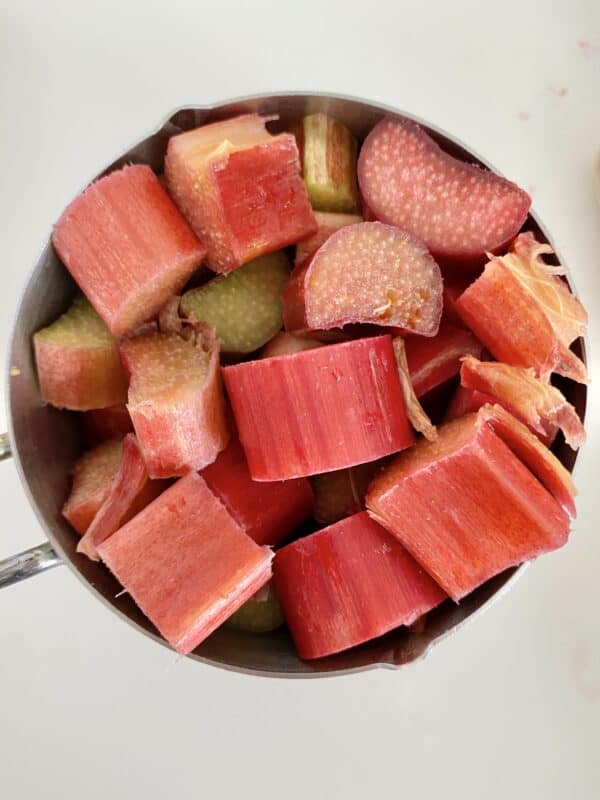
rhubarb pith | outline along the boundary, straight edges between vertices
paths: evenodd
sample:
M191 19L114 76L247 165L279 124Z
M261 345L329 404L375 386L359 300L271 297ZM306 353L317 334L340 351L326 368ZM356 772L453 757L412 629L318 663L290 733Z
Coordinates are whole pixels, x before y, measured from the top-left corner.
M170 295L178 292L204 258L206 251L150 168L145 165L133 165L114 172L95 182L70 204L56 225L52 239L59 256L114 335L119 336L133 330L141 323L155 315Z
M121 355L130 375L128 408L150 478L164 478L182 475L191 470L198 470L212 462L227 443L229 436L225 416L225 406L219 367L219 346L212 336L192 331L192 339L185 339L174 333L154 333L126 340L121 345Z
M81 456L76 462L73 468L73 478L70 493L62 509L62 514L79 534L83 535L89 526L110 492L114 478L118 472L122 453L122 439L118 438L101 444Z
M294 265L296 267L300 267L312 257L331 235L341 228L350 225L359 223L364 220L361 216L354 214L345 214L322 212L316 211L315 216L318 226L317 232L311 236L304 239L297 244Z
M390 531L455 601L459 600L489 578L507 568L561 546L566 542L569 528L568 517L552 496L497 434L482 411L438 426L438 439L434 442L421 441L394 460L378 474L369 488L366 503L370 515ZM521 425L522 429L541 447L541 443ZM491 417L499 418L495 410Z
M274 582L285 616L301 658L313 659L339 652L381 635L401 625L408 625L444 600L446 595L394 538L362 512L291 544L276 553L274 564Z
M327 239L307 265L294 270L284 293L284 320L287 329L328 329L342 326L348 323L369 323L397 327L427 336L433 336L437 331L442 310L442 280L439 268L423 244L400 229L376 222L366 222L342 227Z
M390 336L368 338L282 356L234 365L223 369L224 379L251 474L255 480L274 481L320 473L372 461L409 446L415 440L407 418Z
M57 407L83 411L102 408L124 402L127 395L127 379L121 365L116 341L100 317L85 298L78 296L66 312L50 325L36 332L33 339L38 377L43 400Z
M443 260L468 262L483 257L486 252L499 250L517 234L527 216L531 200L527 193L511 182L479 167L458 160L446 153L417 124L408 120L388 117L380 121L368 135L361 149L358 164L358 175L361 191L368 206L379 220L402 228L424 241L434 256Z
M281 293L290 273L286 253L278 252L261 257L241 267L231 274L217 277L202 286L185 293L181 300L180 309L183 314L204 321L214 327L224 352L237 353L248 353L258 349L276 334L282 326L282 308Z
M266 129L266 119L255 114L248 114L208 125L172 137L169 141L165 164L165 172L170 192L192 227L207 245L209 266L217 272L227 273L264 254L278 250L314 233L317 227L301 175L298 150L294 136L287 133L272 136Z
M352 212L356 210L358 202L358 193L356 173L357 143L355 138L345 125L323 113L317 113L305 116L302 123L301 148L303 175L313 207L321 211L338 212Z
M178 481L97 548L102 559L145 614L177 652L185 654L192 650L270 579L272 553L268 548L260 547L246 535L197 473L190 473Z

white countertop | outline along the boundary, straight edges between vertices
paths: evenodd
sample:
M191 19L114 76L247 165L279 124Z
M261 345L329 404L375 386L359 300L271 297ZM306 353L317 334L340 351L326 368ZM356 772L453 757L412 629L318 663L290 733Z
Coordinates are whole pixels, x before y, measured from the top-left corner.
M240 676L176 657L131 629L101 605L62 567L0 593L0 795L4 798L286 798L434 797L496 800L504 797L585 800L600 797L600 550L598 488L600 469L600 401L594 384L588 409L589 442L578 463L579 515L569 546L534 565L502 601L423 662L397 672L379 671L334 679L281 681ZM178 106L273 90L326 90L369 97L409 110L452 132L533 193L535 207L553 233L591 314L591 356L600 353L600 210L594 199L593 163L600 145L600 6L596 0L517 2L371 2L233 3L104 1L95 5L66 0L50 3L5 0L0 6L0 76L2 173L0 203L4 249L0 325L0 357L4 360L10 322L21 288L54 219L89 177ZM0 465L0 500L3 511L0 558L43 539L10 462ZM600 380L597 361L591 369L595 383Z

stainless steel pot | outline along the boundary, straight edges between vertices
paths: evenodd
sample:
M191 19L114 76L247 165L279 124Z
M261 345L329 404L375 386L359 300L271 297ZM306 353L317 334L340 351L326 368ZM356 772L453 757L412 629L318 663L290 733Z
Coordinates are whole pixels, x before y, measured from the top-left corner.
M63 562L102 601L140 631L165 645L163 640L105 568L76 553L77 537L59 513L68 489L68 471L80 448L74 414L42 405L36 378L31 345L32 334L64 311L74 292L74 283L56 256L49 239L27 283L15 320L7 368L9 434L0 437L0 459L13 455L24 487L49 541L0 563L0 586L11 584ZM424 632L400 629L354 650L314 662L300 661L285 629L259 637L219 629L189 657L218 666L255 674L286 677L330 675L382 666L395 668L423 657L433 646L479 614L512 585L525 566L510 569L486 583L458 605L448 602L430 614ZM99 176L130 162L146 163L161 172L169 136L205 123L247 111L279 115L278 129L284 129L308 112L326 111L347 124L361 140L383 115L402 113L386 106L346 97L321 94L281 94L245 98L210 107L199 106L177 110L153 133L116 159ZM416 118L445 149L457 157L492 168L455 139ZM585 387L567 382L562 387L583 419L586 400ZM560 459L571 470L577 456L561 442L555 450ZM527 225L543 240L552 242L537 217L531 213ZM585 360L583 340L576 342L575 350Z

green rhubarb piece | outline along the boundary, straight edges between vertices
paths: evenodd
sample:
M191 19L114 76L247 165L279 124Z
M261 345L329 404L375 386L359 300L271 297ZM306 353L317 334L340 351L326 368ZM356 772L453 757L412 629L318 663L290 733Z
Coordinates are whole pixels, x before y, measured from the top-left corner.
M244 354L258 350L282 328L282 310L281 293L290 273L288 260L284 252L280 251L255 259L227 275L218 276L202 286L186 292L182 297L180 307L182 314L206 322L215 328L223 352Z
M283 613L273 586L272 582L269 582L247 601L225 622L225 626L233 630L250 633L265 633L279 628L285 621Z
M358 198L356 170L357 154L357 141L350 131L341 123L323 113L316 113L303 118L301 142L302 151L303 175L313 208L320 211L349 213L356 211Z

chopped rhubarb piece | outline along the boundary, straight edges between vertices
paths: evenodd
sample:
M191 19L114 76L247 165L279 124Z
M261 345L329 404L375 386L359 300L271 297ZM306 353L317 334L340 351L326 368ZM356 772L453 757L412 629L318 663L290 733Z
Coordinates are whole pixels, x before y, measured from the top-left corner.
M305 478L286 481L262 482L252 480L243 450L238 440L233 437L228 446L218 457L215 462L204 469L201 474L211 490L223 503L231 515L247 534L259 544L277 546L302 522L312 513L313 496L309 481Z
M243 266L230 275L219 276L200 287L185 293L181 300L180 309L183 314L205 322L213 326L220 341L222 351L232 353L249 353L258 349L276 334L282 328L282 309L281 292L290 275L288 259L283 251L263 256Z
M82 455L76 462L73 468L73 477L71 491L62 509L62 514L79 534L83 535L93 520L96 514L108 496L114 479L119 470L122 452L122 439L115 439L103 443Z
M498 399L473 389L468 389L461 385L459 385L451 399L444 418L445 421L450 421L461 417L467 414L478 411L483 405L498 403Z
M136 438L133 434L127 434L123 440L120 464L107 497L99 509L78 545L76 550L96 561L100 560L95 548L160 494L166 487L166 481L150 481L145 466Z
M300 352L304 350L317 348L323 346L322 342L308 336L303 336L299 334L293 334L281 331L262 348L261 355L263 358L290 354Z
M128 408L150 478L164 478L182 475L191 470L198 470L213 462L221 450L226 446L229 436L225 415L225 405L219 367L219 347L213 335L190 329L193 338L185 339L175 333L154 333L121 342L121 355L130 375Z
M317 227L304 183L301 176L298 150L294 136L288 132L273 136L266 130L267 119L255 114L247 114L232 119L207 125L172 137L169 141L165 164L165 172L171 194L193 228L208 246L208 264L215 272L228 273L258 256L278 250L314 233Z
M422 243L397 228L375 222L365 222L343 227L329 237L307 265L294 270L284 293L284 320L287 329L330 329L350 323L368 323L399 327L412 332L432 337L437 332L442 310L442 280L439 268Z
M138 325L156 314L170 295L178 292L204 258L206 251L150 168L144 165L133 165L114 172L92 184L65 210L54 230L52 241L59 256L114 335L120 336L135 329Z
M507 568L564 545L568 537L569 519L552 496L492 428L482 410L438 427L438 438L434 443L422 439L410 450L396 458L376 476L369 489L366 500L367 508L372 517L389 530L456 602L488 579ZM524 426L511 418L540 447L544 447ZM549 457L562 467L552 454L544 448ZM490 420L498 418L495 411Z
M465 327L465 323L455 307L457 300L467 288L469 283L465 281L451 280L445 278L443 292L443 315L446 320L452 324L459 327Z
M315 216L318 226L317 232L311 236L299 242L296 247L295 266L297 267L301 266L310 259L332 234L341 228L350 225L359 223L364 220L361 216L354 214L340 214L324 212L315 212Z
M225 621L225 627L247 633L265 633L275 630L284 624L285 620L272 580L268 582L250 598L230 617Z
M379 220L402 228L424 241L431 253L444 262L469 262L482 258L486 252L499 250L516 235L526 219L531 201L529 195L515 184L475 165L460 161L445 153L429 135L412 121L388 117L382 120L373 128L362 146L358 162L358 175L361 191L368 206Z
M124 435L133 431L133 425L125 403L104 408L86 411L81 416L81 427L84 440L89 446L93 446L109 439Z
M461 369L461 382L463 386L490 395L522 421L544 441L552 441L558 428L562 429L566 442L574 449L578 449L585 440L585 429L575 409L557 388L536 378L533 369L510 366L499 362L483 362L471 357L465 357Z
M358 204L358 191L356 173L357 141L347 127L333 118L323 113L316 113L304 117L299 142L304 178L312 206L320 211L333 212L354 212Z
M382 466L381 460L353 467L312 476L310 480L314 494L314 518L319 524L328 525L364 509L364 499L369 485L374 475Z
M407 418L390 336L381 336L313 349L293 354L233 365L223 369L224 379L251 474L255 480L268 481L283 480L325 472L375 460L411 445L415 439Z
M417 397L422 397L436 387L440 386L453 377L459 374L462 357L469 354L481 357L483 350L483 346L470 332L442 321L437 335L433 338L417 337L409 337L405 339L406 356L413 387Z
M400 336L393 338L393 346L400 380L402 387L407 414L413 428L424 435L426 439L433 441L437 438L437 432L435 427L421 405L416 394L410 372L406 352L406 346L404 341Z
M550 246L538 243L530 233L518 237L508 254L490 259L481 276L469 286L456 302L455 307L465 322L497 360L516 366L533 368L540 379L546 382L553 371L581 383L587 383L585 364L568 348L574 339L585 332L587 315L582 305L571 293L559 276L564 273L564 268L547 265L540 256L552 252Z
M121 365L116 341L102 320L86 299L80 296L75 298L69 309L53 323L35 333L33 339L38 377L43 400L57 407L83 411L102 408L124 402L127 394L127 379Z
M271 578L271 550L258 545L245 534L197 473L190 473L179 480L115 533L98 546L100 556L136 603L178 653L188 654Z
M401 625L408 625L446 599L445 593L419 566L404 548L363 511L289 545L277 552L274 563L274 581L284 613L300 657L306 659L320 658L349 648L379 636Z

